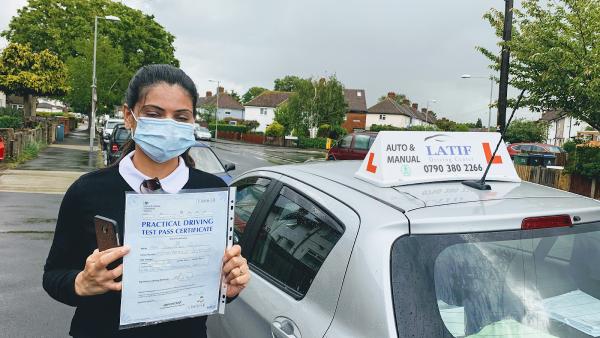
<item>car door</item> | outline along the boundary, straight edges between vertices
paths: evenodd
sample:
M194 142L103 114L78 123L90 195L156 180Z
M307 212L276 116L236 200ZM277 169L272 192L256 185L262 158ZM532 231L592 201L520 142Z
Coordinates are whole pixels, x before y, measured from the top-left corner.
M348 135L344 137L339 141L337 155L336 153L335 158L338 160L346 160L351 159L351 154L350 154L353 137L353 135Z
M353 141L352 148L352 159L357 160L361 160L365 158L368 151L370 147L370 142L371 138L370 135L364 134L356 134Z
M333 318L346 269L359 226L359 219L354 211L336 199L319 190L286 176L281 176L278 180L272 179L270 187L262 198L262 204L254 209L245 226L242 242L244 256L248 259L252 274L252 279L248 286L236 300L226 306L226 315L214 317L209 318L209 330L212 338L263 337L288 338L297 337L323 337Z

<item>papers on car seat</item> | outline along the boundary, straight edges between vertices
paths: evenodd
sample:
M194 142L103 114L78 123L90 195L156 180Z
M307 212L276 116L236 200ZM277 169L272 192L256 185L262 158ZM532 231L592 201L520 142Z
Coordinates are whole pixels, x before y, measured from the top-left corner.
M486 326L478 333L469 336L466 338L479 338L483 337L490 338L521 337L551 338L557 338L557 337L522 324L512 319L508 319L492 323Z
M459 307L448 304L441 300L438 300L437 302L440 314L446 327L454 337L461 337L465 335L465 326L464 311L464 307Z
M551 318L564 323L584 333L594 337L600 337L600 300L580 290L576 290L564 294L546 299L543 302L547 312Z

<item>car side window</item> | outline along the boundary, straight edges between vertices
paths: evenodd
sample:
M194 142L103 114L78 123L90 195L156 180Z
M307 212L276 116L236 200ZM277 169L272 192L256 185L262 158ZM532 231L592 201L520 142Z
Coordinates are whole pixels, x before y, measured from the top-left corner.
M274 281L275 285L290 293L294 298L299 299L305 295L323 263L343 233L343 228L333 219L325 213L316 205L290 188L284 187L271 208L267 217L257 236L256 242L250 255L250 263Z
M246 179L234 184L237 188L236 195L236 199L234 215L234 231L235 237L240 241L245 231L246 225L249 220L251 215L267 189L270 183L269 179L257 177Z
M340 148L350 148L351 146L353 136L351 135L346 135L340 142Z
M532 146L533 151L536 152L546 152L546 151L543 147L537 146L533 145L535 146Z
M354 149L363 150L367 150L369 149L369 145L370 137L369 135L356 135L354 139Z
M521 146L520 150L524 152L527 152L532 150L532 146L530 145L521 145Z

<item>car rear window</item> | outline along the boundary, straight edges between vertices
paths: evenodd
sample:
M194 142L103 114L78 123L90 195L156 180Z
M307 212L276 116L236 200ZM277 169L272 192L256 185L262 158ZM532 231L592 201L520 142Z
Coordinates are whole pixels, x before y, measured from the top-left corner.
M115 140L120 142L124 141L127 141L130 137L130 130L122 128L123 129L119 129L116 131Z
M497 232L498 233L415 236L401 238L395 242L392 252L392 284L395 313L399 336L482 337L600 337L600 264L589 257L600 257L600 224L588 224L570 228ZM408 288L412 292L402 294Z

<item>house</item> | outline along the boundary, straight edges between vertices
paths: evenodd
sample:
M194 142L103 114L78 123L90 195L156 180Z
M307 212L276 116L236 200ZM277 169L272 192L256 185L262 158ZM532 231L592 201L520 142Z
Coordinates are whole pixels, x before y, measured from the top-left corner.
M6 100L7 98L5 93L1 91L0 92L0 108L2 108L6 107Z
M400 128L407 128L412 126L427 125L433 125L435 122L435 117L431 111L428 112L426 107L419 111L417 102L410 105L410 101L405 99L401 105L396 100L395 93L391 92L384 99L368 109L366 116L366 129L370 129L373 124L382 125L391 125Z
M43 98L38 98L36 112L42 112L55 113L66 112L67 108L65 104L60 101L51 99Z
M8 95L6 98L6 106L10 108L17 109L23 109L24 107L24 98L20 96L12 95Z
M587 123L568 116L563 112L559 110L551 110L543 113L540 120L548 122L549 125L546 143L554 145L561 146L570 139L577 137L578 133L586 130L590 126Z
M348 107L348 111L345 116L342 125L349 133L353 132L364 131L366 128L366 120L367 112L366 95L364 89L344 89L344 97Z
M234 98L230 94L226 93L223 87L218 87L218 105L217 102L217 95L213 95L211 91L207 91L205 97L200 97L197 102L196 111L199 113L206 112L205 106L218 106L217 113L218 120L222 120L226 118L232 118L242 120L244 119L244 107Z
M256 97L245 105L245 120L255 120L259 122L259 125L256 129L257 132L264 132L269 125L274 121L275 115L275 109L288 99L292 92L266 91Z

